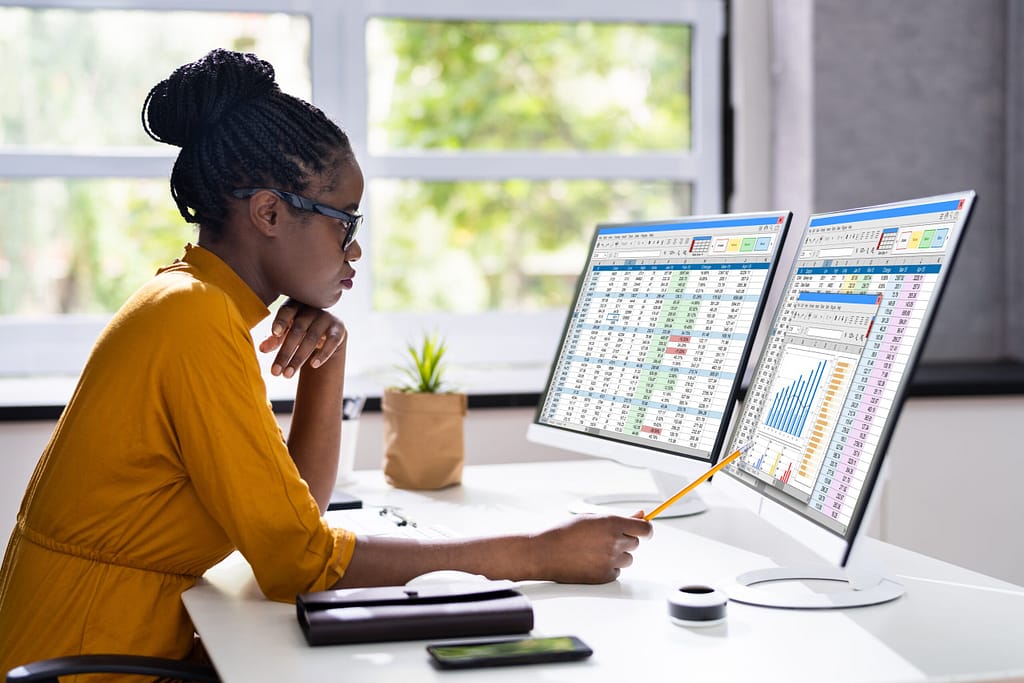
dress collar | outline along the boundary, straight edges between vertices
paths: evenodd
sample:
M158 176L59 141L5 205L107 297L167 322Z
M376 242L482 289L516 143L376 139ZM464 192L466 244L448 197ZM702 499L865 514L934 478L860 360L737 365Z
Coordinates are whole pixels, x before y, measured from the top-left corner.
M270 311L258 296L240 276L225 262L212 252L198 245L186 244L184 256L177 262L188 264L201 280L211 283L225 291L235 304L247 326L251 329L269 315Z

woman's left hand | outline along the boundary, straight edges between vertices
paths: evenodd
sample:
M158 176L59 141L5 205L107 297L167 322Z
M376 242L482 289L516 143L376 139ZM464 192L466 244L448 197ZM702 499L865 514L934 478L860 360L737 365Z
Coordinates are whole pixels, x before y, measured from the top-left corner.
M265 353L279 350L271 368L271 374L291 378L306 362L314 369L325 364L345 342L348 333L343 322L327 311L310 306L289 298L280 307L273 322L271 335L260 343L259 350Z

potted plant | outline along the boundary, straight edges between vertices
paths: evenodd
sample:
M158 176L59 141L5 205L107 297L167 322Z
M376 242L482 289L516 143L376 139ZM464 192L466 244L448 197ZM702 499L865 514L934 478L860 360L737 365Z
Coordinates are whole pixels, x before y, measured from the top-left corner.
M435 333L423 335L419 345L407 344L405 363L399 366L406 381L401 385L386 388L382 400L385 479L394 487L409 489L436 489L460 483L464 460L463 423L467 408L466 394L447 389L444 360L447 347L443 339Z

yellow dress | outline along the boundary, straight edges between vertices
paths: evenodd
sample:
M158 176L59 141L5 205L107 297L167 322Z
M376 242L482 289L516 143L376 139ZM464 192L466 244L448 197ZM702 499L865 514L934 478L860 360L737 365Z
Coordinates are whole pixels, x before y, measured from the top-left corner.
M18 664L75 653L127 653L187 658L193 645L194 629L179 598L206 570L237 549L247 558L266 597L291 602L299 592L327 589L342 576L354 550L354 534L328 527L294 464L268 402L250 330L270 312L238 275L212 252L189 244L182 259L163 269L122 307L101 335L28 486L0 571L0 675Z

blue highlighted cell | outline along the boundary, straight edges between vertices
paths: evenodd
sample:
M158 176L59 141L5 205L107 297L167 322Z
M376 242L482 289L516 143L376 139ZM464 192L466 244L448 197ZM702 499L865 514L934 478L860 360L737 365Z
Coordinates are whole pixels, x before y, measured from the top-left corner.
M816 275L827 274L837 275L842 274L888 274L892 275L923 274L936 274L942 271L942 264L929 264L927 265L902 265L872 266L835 266L813 267L801 267L797 269L798 274L812 274Z
M870 294L838 293L813 292L801 292L798 297L800 302L820 303L863 304L872 305L878 303L878 294Z

